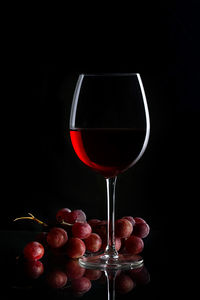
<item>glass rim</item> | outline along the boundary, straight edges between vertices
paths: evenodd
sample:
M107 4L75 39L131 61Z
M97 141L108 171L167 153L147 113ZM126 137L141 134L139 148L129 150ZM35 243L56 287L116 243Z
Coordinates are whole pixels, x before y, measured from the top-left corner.
M109 77L113 76L114 77L118 77L122 76L120 77L127 76L140 76L140 73L136 72L137 73L119 72L112 72L110 73L83 73L79 74L79 76L84 77L103 77L103 76L107 77L105 76Z

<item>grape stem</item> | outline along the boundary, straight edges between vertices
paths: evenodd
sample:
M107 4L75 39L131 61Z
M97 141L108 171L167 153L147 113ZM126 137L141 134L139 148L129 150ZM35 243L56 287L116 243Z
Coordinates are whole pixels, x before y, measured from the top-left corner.
M30 216L24 217L15 218L13 221L22 220L23 219L27 219L32 220L39 224L44 225L42 226L48 227L48 225L44 222L36 218L35 217L33 214L29 213L27 214Z
M62 225L73 226L73 224L68 223L63 220L59 223Z

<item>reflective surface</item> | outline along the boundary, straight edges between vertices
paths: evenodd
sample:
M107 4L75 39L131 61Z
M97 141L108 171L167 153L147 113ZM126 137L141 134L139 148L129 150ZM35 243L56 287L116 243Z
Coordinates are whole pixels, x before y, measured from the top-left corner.
M81 267L77 260L68 259L66 256L60 255L57 251L47 254L39 262L25 262L22 254L23 246L35 236L35 232L17 231L8 232L4 231L1 234L3 243L1 249L1 269L3 276L3 282L2 286L6 295L14 297L18 296L22 299L35 299L41 297L48 299L76 299L80 297L84 299L146 299L152 297L155 299L164 299L170 293L171 287L171 275L175 270L169 268L167 257L168 254L164 240L160 232L151 232L150 236L146 241L145 249L142 254L144 261L144 265L132 270L104 271L94 269L90 270Z
M101 291L103 300L104 299L114 300L117 295L125 295L133 292L134 289L138 286L142 287L150 283L150 275L146 267L142 266L136 269L121 271L118 270L102 271L98 269L85 269L79 265L78 260L68 259L65 257L59 255L50 257L44 262L39 261L33 262L26 262L23 260L18 259L16 262L16 269L15 278L11 286L12 291L22 292L22 293L30 291L34 292L39 291L48 295L49 295L49 292L55 295L63 295L72 299L76 297L84 297L90 299L91 295L97 291Z

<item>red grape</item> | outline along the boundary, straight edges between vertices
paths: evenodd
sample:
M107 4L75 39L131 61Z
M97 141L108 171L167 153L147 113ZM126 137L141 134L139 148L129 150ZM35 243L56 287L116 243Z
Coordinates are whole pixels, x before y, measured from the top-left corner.
M63 208L59 210L58 211L56 215L56 219L58 222L62 222L63 221L68 222L66 221L68 216L68 214L72 211L68 208Z
M100 236L99 235L95 233L91 233L89 237L84 240L86 246L86 250L90 251L91 252L96 252L100 250L102 244L102 240Z
M134 219L136 224L141 223L145 223L147 222L143 219L139 217L135 217Z
M67 255L71 258L78 258L84 255L84 254L86 250L86 248L85 244L81 239L77 238L70 238L68 241L66 251Z
M74 224L76 222L84 222L86 221L86 217L85 213L82 210L78 209L80 210L74 210L69 213L66 217L65 223L66 222L70 224Z
M81 278L84 274L86 269L80 266L77 260L71 260L73 259L69 260L66 264L65 270L67 275L67 276L70 280L75 279Z
M135 221L133 217L131 216L126 216L121 219L126 219L131 222L132 226L134 226L136 222Z
M126 275L123 273L120 274L120 275L116 277L116 287L117 291L121 294L125 294L129 292L135 287L135 283L133 281L130 277L131 276Z
M105 221L101 221L97 223L96 226L93 226L93 232L97 233L102 239L105 239L107 234L107 222Z
M51 228L47 235L47 243L53 248L57 248L61 247L67 242L68 238L67 232L62 228L58 227L55 227Z
M121 247L121 238L117 237L115 237L115 247L117 251L119 251ZM111 243L110 242L110 244L111 244Z
M128 253L133 254L137 254L141 252L142 252L143 248L144 248L144 244L142 239L136 236L133 235L129 237L125 242L125 246Z
M132 226L131 222L126 219L118 219L115 223L115 228L116 236L122 238L126 238L130 236L133 230L133 226Z
M74 237L77 237L81 239L85 239L85 238L89 237L92 231L92 230L91 226L87 223L83 223L77 222L72 226L72 233Z
M43 245L44 247L47 246L47 239L46 241L47 236L47 232L41 232L36 235L35 240Z
M30 242L25 246L23 250L24 256L27 260L34 261L38 260L42 258L44 254L44 249L43 245L36 241L31 241L33 242Z
M93 225L94 227L100 222L102 222L98 219L90 219L88 222L93 229Z
M117 251L119 251L121 247L121 239L119 237L115 237L115 247ZM102 248L104 251L107 245L107 239L103 239L102 242ZM109 245L111 245L111 239L109 242Z
M143 238L147 237L148 233L149 235L150 228L148 224L146 223L136 223L133 229L133 235L137 236L141 238Z
M42 262L38 260L36 261L27 261L25 264L25 271L28 276L34 279L37 279L42 273L43 275L44 269L44 267Z
M59 270L54 270L47 274L47 283L53 288L58 289L56 288L61 288L65 286L67 282L67 275L63 272Z
M91 286L91 282L88 278L84 277L81 277L81 278L73 280L72 280L71 284L72 288L76 293L81 293L79 294L85 293L90 290Z

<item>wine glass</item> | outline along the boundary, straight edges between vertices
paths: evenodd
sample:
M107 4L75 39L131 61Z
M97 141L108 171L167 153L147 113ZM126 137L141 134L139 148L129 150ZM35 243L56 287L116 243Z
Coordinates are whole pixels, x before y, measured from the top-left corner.
M118 174L122 173L134 165L140 159L144 152L148 142L150 130L150 124L148 108L145 94L140 74L136 73L113 73L111 74L83 74L79 75L73 98L70 117L70 134L72 145L77 155L82 162L93 170L101 174L106 179L107 197L107 246L103 254L91 256L85 256L79 259L80 265L88 268L111 269L121 269L134 268L140 266L143 262L142 257L137 255L119 254L115 247L115 195L116 181Z

